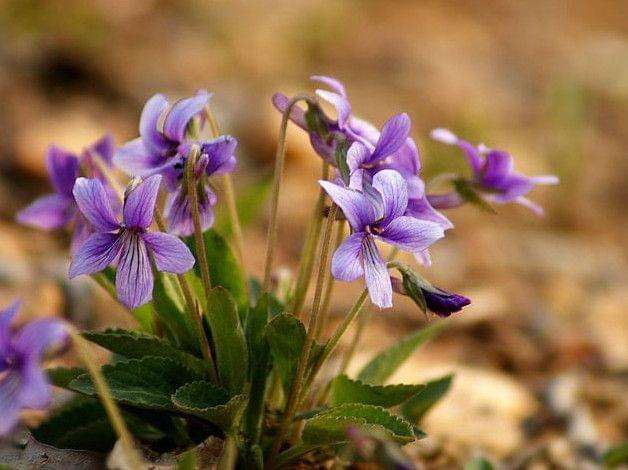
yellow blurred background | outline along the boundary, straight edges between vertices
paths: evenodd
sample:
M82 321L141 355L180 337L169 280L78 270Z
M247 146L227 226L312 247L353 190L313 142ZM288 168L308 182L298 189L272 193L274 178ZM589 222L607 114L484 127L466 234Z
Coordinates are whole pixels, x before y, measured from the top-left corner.
M518 206L499 206L495 216L468 206L448 214L456 226L432 251L434 264L425 274L435 284L471 297L473 305L451 318L443 335L417 353L394 378L400 381L419 381L452 372L457 374L452 392L421 424L430 437L408 447L409 454L429 468L453 468L479 452L518 468L582 468L610 445L628 439L628 257L628 157L628 2L618 1L345 1L57 0L53 1L1 0L0 11L0 306L21 295L26 301L25 316L54 314L70 318L85 328L132 324L131 320L88 281L66 282L67 237L18 227L14 222L15 211L49 189L42 155L51 142L77 151L108 130L120 144L137 135L138 118L145 99L158 91L180 97L203 87L215 92L213 105L223 131L238 137L240 166L234 180L245 218L246 262L251 273L261 273L266 221L265 201L280 118L269 102L275 90L288 94L315 89L309 74L329 74L344 81L356 114L380 126L391 115L404 111L413 119L412 135L420 145L424 178L464 168L458 152L427 140L432 127L448 127L472 141L511 151L524 174L558 174L561 186L537 188L530 196L546 208L546 217L540 219ZM317 185L320 162L301 132L290 130L285 184L282 191L279 267L294 270ZM425 318L406 299L397 299L395 309L373 312L354 369L380 349L425 324ZM338 285L332 313L338 319L353 301L361 286Z

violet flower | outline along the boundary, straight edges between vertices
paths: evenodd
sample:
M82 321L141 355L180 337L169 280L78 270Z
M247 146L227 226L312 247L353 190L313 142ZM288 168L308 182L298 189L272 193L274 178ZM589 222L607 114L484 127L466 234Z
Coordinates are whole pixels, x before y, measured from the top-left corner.
M96 230L79 249L72 259L69 272L70 278L83 274L92 274L103 270L109 265L117 263L116 288L118 299L129 308L135 308L151 300L153 287L153 272L151 268L151 256L154 260L157 270L182 274L192 268L194 259L190 251L180 239L170 234L147 231L153 220L155 205L161 179L161 175L154 175L144 180L135 187L128 187L123 208L123 223L118 222L113 212L102 183L97 179L78 178L75 184L73 193L80 210Z
M32 321L18 330L11 328L11 322L19 310L20 302L15 302L0 313L0 437L8 434L17 424L22 409L44 409L50 405L52 398L51 386L44 371L40 368L40 363L47 352L62 346L67 342L68 338L66 327L63 322L53 319L41 319Z
M17 216L17 222L28 226L45 230L51 230L72 227L73 231L70 251L75 252L93 231L86 219L82 216L74 200L72 192L75 180L79 175L81 166L89 170L92 176L102 178L101 173L93 163L93 158L96 153L106 164L110 165L113 153L113 140L110 135L106 135L85 149L79 157L68 151L54 145L49 147L46 154L46 160L48 175L55 192L38 198L28 206L20 211ZM110 200L115 201L114 196L110 195Z
M420 293L426 309L441 317L447 317L454 313L458 312L471 303L470 299L459 294L451 293L430 284L421 279L414 283L414 289L420 289ZM411 292L408 292L402 280L396 277L391 277L392 287L394 292L411 297L416 301Z
M353 281L363 276L372 302L380 308L392 307L392 287L386 264L374 241L379 240L413 253L421 253L433 243L444 236L444 230L439 224L404 215L408 204L407 183L397 171L387 169L374 174L371 184L367 184L362 191L343 187L328 181L318 181L324 189L343 212L351 227L352 233L340 246L333 255L332 264L332 274L338 280Z
M176 102L171 107L167 98L159 93L148 100L142 112L140 123L140 137L129 142L116 151L114 158L115 164L130 175L144 177L160 173L164 178L170 194L166 203L165 215L168 220L170 233L182 236L189 236L193 231L193 223L190 211L190 203L187 197L187 185L182 184L187 157L192 145L197 143L201 148L201 159L206 156L205 170L199 170L202 164L197 166L195 173L197 180L201 225L204 230L210 227L214 220L213 208L216 203L216 197L207 181L211 175L232 172L236 166L235 150L238 140L225 134L213 140L201 141L191 131L195 126L202 127L203 122L202 113L212 95L205 91L199 91L196 95Z
M537 184L548 185L558 184L558 178L553 175L548 175L529 177L514 171L514 162L512 156L505 151L490 149L483 145L475 146L464 140L459 138L449 130L440 128L432 130L431 137L435 140L450 145L457 145L465 154L473 173L473 183L480 191L483 198L488 202L501 203L515 202L528 208L538 215L543 215L543 208L525 197ZM428 198L434 207L441 208L457 207L465 202L455 193L440 195L429 195Z

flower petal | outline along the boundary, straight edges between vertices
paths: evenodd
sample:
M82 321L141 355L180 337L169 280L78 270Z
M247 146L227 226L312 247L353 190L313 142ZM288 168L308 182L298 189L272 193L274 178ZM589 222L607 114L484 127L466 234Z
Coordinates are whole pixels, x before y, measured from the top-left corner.
M397 217L403 215L406 210L408 203L408 190L406 181L398 171L386 169L378 172L373 178L373 186L380 194L382 198L384 218L379 225L386 226L392 220Z
M486 156L482 174L482 184L489 186L498 185L503 179L508 177L512 173L514 164L511 155L502 151L490 151Z
M307 131L308 129L307 124L305 120L305 113L303 109L297 105L294 105L290 113L290 120L296 125L302 129ZM281 93L275 93L272 98L272 102L276 109L283 114L287 110L290 100L287 96Z
M414 253L423 251L439 239L444 237L444 231L442 227L436 223L417 219L407 216L403 216L393 219L379 236L381 240L396 246L404 250L409 251Z
M188 124L196 115L202 112L204 108L209 102L212 95L203 89L195 95L191 97L177 101L172 107L165 118L163 129L166 136L170 139L177 142L181 142L185 139L185 135Z
M391 117L383 126L380 137L370 158L370 162L374 162L380 160L397 151L400 147L404 145L409 135L411 123L409 116L404 113Z
M147 247L153 252L157 268L161 271L165 271L173 273L182 274L190 270L193 266L195 262L194 257L185 243L174 235L158 232L150 232L140 235Z
M72 198L61 194L50 194L39 198L34 201L28 206L19 212L17 216L17 221L22 224L29 226L46 230L57 229L63 227L69 223L74 214L74 202Z
M97 155L106 163L111 167L113 160L113 156L115 149L115 145L113 137L111 134L106 134L91 145L85 149L83 155L89 159L94 152Z
M365 226L374 222L377 217L375 210L365 195L359 192L336 185L328 181L323 181L319 180L319 183L332 199L340 208L354 230L361 231Z
M47 150L46 159L47 168L50 180L57 193L71 198L74 184L79 172L79 162L76 156L69 152L56 146L52 146Z
M387 308L392 307L392 286L385 262L381 256L372 236L365 236L362 245L362 256L364 264L364 273L367 287L372 303L381 308Z
M21 374L21 381L19 395L19 400L21 408L36 409L41 410L49 406L52 400L52 392L50 383L48 381L47 376L40 367L37 360L31 359L26 362L22 367Z
M103 270L115 261L119 254L122 246L122 236L116 234L99 232L91 235L81 244L75 253L71 262L69 270L69 277L73 278L79 275L96 273Z
M333 77L318 75L311 75L310 79L324 84L328 86L334 90L338 94L344 97L348 96L347 95L344 85L339 81Z
M515 198L515 202L531 210L535 215L539 216L543 216L545 212L543 207L527 198L522 196Z
M141 140L149 154L161 154L167 151L173 144L160 132L158 127L161 118L163 114L167 109L169 105L167 98L161 94L155 94L146 103L143 109L140 120L139 129Z
M167 196L165 207L165 215L168 221L168 232L175 235L185 237L192 235L194 232L194 227L190 205L190 201L187 197L186 191L181 187ZM201 227L204 232L214 224L214 207L217 199L215 193L207 186L205 186L205 196L199 200L199 212L201 220Z
M331 268L331 272L335 279L346 281L353 281L363 276L364 272L362 264L362 256L361 256L363 240L368 235L364 232L357 232L345 239L335 252L332 259Z
M9 370L5 376L0 380L0 416L3 416L0 420L0 437L8 434L15 426L18 422L21 409L20 399L19 395L21 383L21 379L19 371L15 370Z
M11 324L14 318L17 314L21 306L21 300L16 300L6 308L0 312L0 358L6 355L11 347ZM0 365L0 372L2 372L2 365Z
M123 211L123 216L124 224L128 227L145 229L149 227L152 222L158 193L162 177L159 175L154 175L145 179L135 188L126 194Z
M316 93L319 97L328 102L334 107L337 113L338 117L338 126L342 129L346 126L348 119L351 113L351 106L348 100L343 96L336 93L325 90L317 89Z
M447 317L454 313L459 311L464 307L471 303L470 299L458 294L450 293L436 287L432 287L423 289L422 290L426 303L428 309L441 317Z
M76 254L78 250L94 231L92 227L89 223L80 212L77 212L72 233L70 245L70 252L73 257Z
M159 154L151 154L145 146L141 138L137 138L127 143L115 151L113 161L116 166L129 175L143 177L156 173L156 168L163 164L166 160Z
M208 175L211 175L215 173L223 173L232 171L235 163L235 152L238 142L234 137L228 135L224 135L210 142L203 143L201 146L201 154L205 154L209 157L206 169L205 170Z
M352 172L356 170L369 160L370 152L368 148L363 144L359 142L354 142L347 151L347 155L346 159L349 170Z
M453 225L449 219L432 207L425 194L425 185L422 179L418 175L407 179L409 197L408 204L405 215L408 215L418 219L432 221L439 224L445 230L453 228Z
M62 321L52 318L45 318L32 321L21 328L15 339L14 344L15 349L20 352L23 356L36 363L41 360L47 352L53 349L59 349L65 346L68 340L68 326Z
M132 309L136 308L146 303L151 300L154 280L145 242L137 235L133 234L128 234L124 243L116 275L116 290L118 298L123 304Z
M76 180L73 192L75 200L80 210L87 220L98 230L105 232L113 231L119 228L119 224L115 216L109 201L109 197L101 181L97 179L89 179L81 177Z

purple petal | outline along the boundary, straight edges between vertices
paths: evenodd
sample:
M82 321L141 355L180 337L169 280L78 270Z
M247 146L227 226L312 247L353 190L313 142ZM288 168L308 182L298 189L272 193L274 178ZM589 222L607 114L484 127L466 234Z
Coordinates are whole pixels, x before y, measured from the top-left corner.
M137 138L127 143L116 150L113 159L115 165L130 176L138 176L142 177L151 175L156 172L156 168L163 164L166 160L159 154L153 154L148 151L141 138Z
M26 364L22 366L21 375L21 379L20 390L18 396L19 403L22 408L35 409L44 409L49 406L52 400L52 391L46 375L42 370L36 360L27 360Z
M419 252L413 253L415 258L417 262L426 267L430 267L432 263L431 256L429 249L424 250Z
M46 157L47 168L50 180L57 193L68 197L72 197L72 191L74 184L79 172L79 162L77 157L71 153L56 146L50 146L47 152Z
M352 172L356 170L369 160L370 152L368 148L363 144L359 142L354 142L349 148L347 152L347 159L346 159L349 170Z
M515 198L515 202L533 211L534 214L538 216L543 216L544 214L544 209L538 204L522 196Z
M367 287L372 303L381 308L387 308L392 307L392 286L385 262L381 256L372 236L366 236L363 240L362 256L364 264L364 272Z
M192 254L184 242L175 236L159 232L152 232L141 235L146 245L153 252L158 270L165 271L173 273L182 274L188 271L193 267L195 260Z
M0 358L6 356L11 348L11 324L14 318L17 314L21 306L21 300L16 300L6 308L0 312ZM2 372L1 363L4 361L0 361L0 373Z
M73 257L76 254L78 250L94 231L89 223L80 212L77 212L75 219L74 228L73 228L70 246L70 252Z
M429 310L442 317L447 317L454 313L459 311L464 307L471 303L470 299L458 294L450 293L436 287L432 287L423 289L422 290L428 309Z
M530 180L533 184L548 185L555 185L559 184L560 181L558 177L554 175L541 175L539 176L534 176L529 178Z
M164 123L164 134L170 139L177 142L181 142L185 139L185 135L188 124L196 115L202 112L204 108L209 102L211 94L206 91L202 90L195 95L189 98L183 99L176 102L166 116Z
M85 149L84 154L89 159L94 152L97 155L107 164L111 166L113 162L113 158L115 147L113 136L108 133L101 138Z
M332 199L340 208L354 230L361 231L367 225L371 224L378 218L374 208L365 195L359 192L336 185L328 181L323 181L319 180L319 183Z
M145 179L135 188L126 195L123 211L123 216L124 224L128 227L145 229L149 227L152 222L158 193L162 177L159 175L154 175Z
M168 220L168 232L180 236L186 237L194 234L194 227L189 199L184 188L180 188L167 196L165 207L165 215ZM214 212L213 208L217 199L215 194L208 186L204 186L205 194L199 201L199 211L201 222L201 227L204 232L214 224Z
M36 363L41 360L47 352L53 349L58 349L64 346L68 340L68 328L66 324L60 320L49 318L45 318L32 321L24 326L16 336L14 344L15 349L25 357Z
M335 252L332 259L331 272L335 279L346 281L353 281L364 275L364 270L362 264L362 246L364 239L367 235L365 232L357 232L345 239Z
M154 280L146 246L142 239L137 235L133 234L128 234L123 246L116 275L116 290L118 298L122 303L131 309L137 308L151 300Z
M498 181L493 182L491 185L483 184L484 188L491 192L485 196L489 199L499 203L505 203L514 201L519 197L528 194L534 187L534 185L528 177L518 174L511 174L506 177Z
M405 215L408 215L418 219L426 220L436 222L445 230L453 228L453 225L449 219L432 207L425 194L425 185L422 179L417 175L406 180L408 185L409 200Z
M167 109L169 105L167 98L161 94L156 94L147 101L143 109L140 120L139 129L141 140L149 154L162 154L167 151L172 147L172 143L159 131L159 127L160 119Z
M66 226L73 217L75 210L74 202L72 198L61 194L51 194L39 198L34 201L27 207L20 211L17 216L17 221L22 224L29 226L46 230L57 229Z
M107 233L94 233L81 244L74 255L69 268L69 277L73 278L79 275L96 273L103 270L117 259L122 247L123 236L117 234Z
M372 150L380 137L381 133L374 125L369 122L351 115L349 120L349 124L345 130L346 132L350 133L353 139L360 141Z
M336 79L331 77L318 75L311 75L310 79L326 85L333 89L336 93L346 98L347 94L344 85Z
M503 179L509 176L513 170L513 160L510 154L502 151L490 151L486 156L482 174L482 184L490 187L491 186L500 184Z
M307 124L305 120L305 114L303 109L297 105L292 107L290 114L290 120L296 125L302 129L307 131L308 129ZM281 93L275 93L272 98L272 102L276 109L283 114L287 110L290 100L287 96Z
M337 113L338 117L338 124L341 130L346 126L348 119L351 113L351 106L347 99L341 95L326 90L322 90L318 89L320 90L316 90L316 94L321 98L330 103L335 109Z
M407 178L415 176L419 174L421 167L419 152L415 142L412 138L408 138L404 144L400 147L398 151L382 160L379 165L383 168L389 168L397 171Z
M408 204L408 191L407 184L401 174L394 170L383 170L374 175L372 186L381 194L383 205L384 220L379 223L385 227L391 220L404 214Z
M0 415L3 419L0 419L0 437L8 434L15 426L18 422L21 409L20 399L19 394L20 394L21 378L19 371L15 370L9 370L0 380Z
M80 210L87 220L98 230L105 232L110 232L119 229L119 223L116 219L109 200L109 197L100 180L96 179L89 179L80 177L76 181L73 192L75 200Z
M406 251L415 252L423 251L439 239L444 237L444 231L441 226L433 222L424 221L407 216L402 216L392 220L385 229L378 237L382 240L396 246Z
M209 175L216 173L223 173L232 171L235 164L235 150L238 143L236 139L228 135L224 135L210 142L203 143L201 147L201 153L209 156L208 163L205 171Z
M407 114L403 113L392 117L385 123L378 141L369 161L373 162L380 160L394 153L405 144L410 132L411 121Z

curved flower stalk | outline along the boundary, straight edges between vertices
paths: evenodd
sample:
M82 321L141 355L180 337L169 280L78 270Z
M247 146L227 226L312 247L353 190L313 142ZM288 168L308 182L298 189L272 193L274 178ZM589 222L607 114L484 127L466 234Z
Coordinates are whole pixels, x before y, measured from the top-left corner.
M127 188L123 210L123 222L117 220L109 203L102 183L97 179L79 178L76 182L73 193L79 208L82 213L95 229L95 233L90 236L75 254L72 260L69 272L70 278L83 274L90 274L104 270L109 265L117 263L116 290L119 300L130 308L135 308L151 300L153 287L153 272L151 268L151 258L153 256L157 270L181 274L191 269L194 264L194 258L190 251L182 241L173 235L147 231L152 222L161 176L153 175L136 186L132 185Z
M20 329L12 329L11 324L20 307L20 302L16 301L0 313L0 437L9 433L17 423L22 409L46 409L52 401L52 391L46 375L39 365L46 354L54 350L58 351L68 344L69 339L66 325L61 321L53 319L41 319L32 321Z
M413 253L422 253L433 243L444 236L444 230L439 224L404 215L408 205L408 194L407 183L398 171L387 169L376 173L371 184L359 191L351 188L347 188L325 181L318 181L332 199L342 210L352 229L352 233L340 246L333 255L332 264L332 274L337 280L352 281L364 276L372 303L382 308L392 307L392 287L386 264L374 241L379 240Z
M431 132L432 139L450 145L457 145L464 153L473 173L472 185L479 190L481 197L487 201L502 204L512 202L520 204L528 208L538 215L543 215L544 211L542 207L525 197L536 185L554 185L559 183L559 179L553 175L546 175L529 177L514 171L514 162L512 156L505 151L492 149L481 144L477 147L465 140L461 139L447 129L439 128ZM434 207L443 208L452 208L463 204L464 200L456 192L443 195L429 195L428 198Z
M140 137L128 142L116 151L114 157L115 164L129 175L144 177L156 174L163 175L169 193L164 214L169 221L168 229L171 233L182 236L190 236L194 231L186 185L182 183L186 161L192 145L198 144L202 150L195 174L198 184L198 195L201 220L203 231L212 226L214 219L213 209L217 199L208 182L209 176L233 172L236 164L235 151L238 141L230 136L224 135L212 140L199 140L198 135L204 124L203 112L212 95L205 91L199 91L196 95L176 102L171 106L167 98L161 94L156 94L148 100L142 112L139 125Z
M85 172L85 176L96 177L103 179L102 174L94 163L94 158L100 158L106 165L111 166L114 148L113 137L106 135L88 147L81 153L80 157L66 150L54 145L49 147L46 153L46 162L49 178L55 192L38 198L28 206L20 211L17 216L17 222L28 226L45 230L51 230L72 227L71 251L74 253L93 231L92 227L79 211L73 196L72 191L75 181L81 173L82 168ZM119 210L112 190L108 188L110 202L115 209Z

